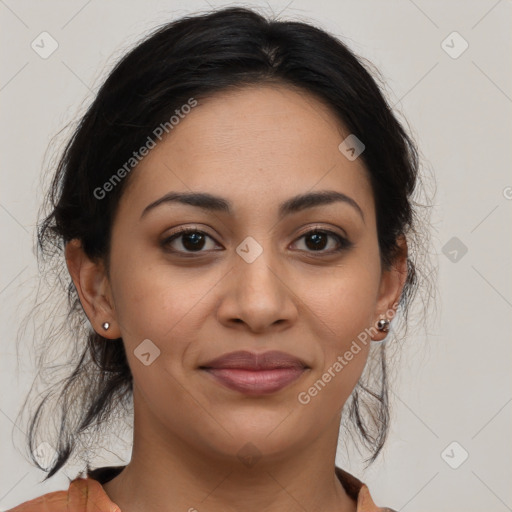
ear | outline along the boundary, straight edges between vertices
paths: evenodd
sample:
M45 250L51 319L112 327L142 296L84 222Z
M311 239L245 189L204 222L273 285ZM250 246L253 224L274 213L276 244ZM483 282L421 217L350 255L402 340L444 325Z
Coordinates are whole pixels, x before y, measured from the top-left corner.
M90 260L83 250L80 240L74 239L66 244L65 251L65 256L68 269L78 293L81 304L90 322L97 333L106 338L115 339L121 337L120 331L116 318L115 310L109 282L103 263ZM102 327L104 322L108 322L110 326L108 331Z
M408 269L407 260L408 250L406 238L402 235L396 240L399 247L391 268L382 270L381 279L377 303L375 324L381 318L386 318L391 321L396 314L398 305L407 276ZM378 331L376 335L371 338L378 342L387 336L388 332Z

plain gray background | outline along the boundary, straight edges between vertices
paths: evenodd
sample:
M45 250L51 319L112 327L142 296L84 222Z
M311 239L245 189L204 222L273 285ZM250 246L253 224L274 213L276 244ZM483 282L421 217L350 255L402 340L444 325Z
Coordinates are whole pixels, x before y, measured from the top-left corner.
M510 142L512 134L511 1L350 0L346 1L290 0L244 3L266 13L273 11L283 19L311 20L338 36L358 54L370 60L382 73L396 107L407 118L426 164L434 170L438 186L431 230L439 267L437 314L426 333L412 334L403 349L394 386L392 431L382 456L365 472L354 454L349 459L341 442L337 462L368 484L375 503L402 511L512 511L511 466L512 397L510 320L512 311L511 244L512 187ZM33 354L22 351L18 365L15 339L22 315L37 284L37 268L33 248L35 221L42 194L40 179L49 139L84 110L106 73L125 49L157 25L185 14L231 4L212 1L26 1L0 0L2 74L0 79L1 153L0 225L2 229L0 291L2 335L0 377L0 511L52 490L68 488L65 474L59 474L45 484L38 484L45 474L31 466L13 444L13 435L23 434L22 426L13 423L35 374ZM56 51L44 60L30 45L47 31L58 44ZM109 448L118 454L97 463L126 464L130 451L114 445ZM454 470L466 453L468 458Z

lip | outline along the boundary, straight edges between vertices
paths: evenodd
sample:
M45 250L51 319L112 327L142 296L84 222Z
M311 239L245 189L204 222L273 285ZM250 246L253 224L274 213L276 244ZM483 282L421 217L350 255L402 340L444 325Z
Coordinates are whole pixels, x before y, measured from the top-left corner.
M205 369L239 369L256 371L259 370L270 370L288 368L307 368L307 366L301 359L286 353L279 351L269 351L262 353L255 353L247 351L236 351L221 356L201 365L200 368Z
M284 352L272 351L259 354L246 351L237 351L222 356L198 367L209 374L219 383L233 390L250 395L261 395L274 393L282 389L298 379L309 368L302 360Z

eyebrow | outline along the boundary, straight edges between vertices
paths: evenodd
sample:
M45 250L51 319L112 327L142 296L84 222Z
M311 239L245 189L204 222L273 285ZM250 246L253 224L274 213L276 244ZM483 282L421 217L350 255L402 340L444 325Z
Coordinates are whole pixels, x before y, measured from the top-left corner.
M285 201L279 206L278 215L280 219L287 215L301 211L308 208L340 202L350 205L356 210L364 221L364 213L356 201L345 194L332 190L312 192L297 195ZM170 192L146 206L141 215L141 219L150 211L163 204L174 203L178 203L198 207L209 211L213 211L232 214L232 206L230 202L224 198L207 193L196 192L188 193Z

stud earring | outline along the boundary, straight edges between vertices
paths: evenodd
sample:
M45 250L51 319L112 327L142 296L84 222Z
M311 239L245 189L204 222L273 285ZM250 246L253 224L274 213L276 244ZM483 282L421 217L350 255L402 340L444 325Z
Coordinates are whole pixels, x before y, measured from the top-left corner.
M379 331L386 332L390 331L389 330L390 321L387 319L380 319L377 323L377 327Z
M110 326L111 325L107 322L104 322L102 325L102 326L104 330L108 330Z

